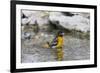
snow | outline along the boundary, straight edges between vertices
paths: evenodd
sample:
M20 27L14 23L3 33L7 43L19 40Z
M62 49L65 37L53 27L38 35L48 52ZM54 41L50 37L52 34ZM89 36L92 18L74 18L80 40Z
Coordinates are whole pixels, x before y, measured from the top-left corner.
M80 30L86 32L90 30L89 26L90 27L89 19L86 18L80 15L75 15L71 17L62 15L59 11L59 13L53 12L55 13L51 13L50 16L50 20L53 21L59 21L60 25L64 27L65 28L69 29L73 29Z
M47 24L48 23L48 19L46 17L42 17L46 14L44 12L40 11L31 11L23 10L22 12L24 15L28 17L29 18L25 20L27 21L24 21L25 19L21 22L24 23L26 22L27 24L29 21L29 24L35 24L35 22L36 20L40 27L41 26L44 24Z
M57 25L60 25L65 28L68 29L72 29L79 30L85 32L89 31L90 29L90 20L86 17L89 17L89 13L85 14L87 13L75 13L77 14L73 13L74 14L76 15L72 16L66 16L64 15L60 12L54 12L40 11L33 11L23 10L22 13L29 18L23 18L22 20L22 24L27 24L29 21L29 24L35 24L35 21L37 21L37 23L38 23L40 27L44 25L44 24L48 24L49 22L47 21L51 20L52 22L55 21L59 21L60 24Z
M28 23L28 18L24 18L21 20L21 24L24 25Z

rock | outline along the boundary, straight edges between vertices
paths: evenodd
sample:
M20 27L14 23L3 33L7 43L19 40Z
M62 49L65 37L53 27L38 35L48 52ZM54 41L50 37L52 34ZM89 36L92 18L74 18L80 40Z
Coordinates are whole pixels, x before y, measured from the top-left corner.
M21 37L21 39L30 39L31 38L31 34L26 32L22 32Z

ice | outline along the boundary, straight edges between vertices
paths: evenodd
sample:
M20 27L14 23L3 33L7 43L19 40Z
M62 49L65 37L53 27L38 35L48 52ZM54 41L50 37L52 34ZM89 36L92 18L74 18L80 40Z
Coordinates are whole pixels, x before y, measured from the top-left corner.
M54 13L50 15L50 20L53 21L59 21L60 24L58 25L60 25L67 29L71 29L82 30L80 31L86 32L90 30L89 26L90 28L90 24L89 19L84 17L80 15L75 15L71 17L67 16L61 15L61 13L58 14Z
M77 13L76 15L72 16L66 16L64 15L60 12L50 12L36 11L29 11L25 10L27 11L22 11L23 14L29 18L23 18L22 20L22 24L27 24L29 21L29 24L35 24L35 21L37 21L37 23L38 23L40 27L44 25L44 24L48 24L49 22L47 21L51 20L52 22L55 21L60 21L58 22L61 23L56 25L61 25L63 27L67 29L72 29L79 30L85 32L89 31L90 30L89 26L90 28L90 22L88 18L86 18L90 15L88 13L87 15L83 13Z

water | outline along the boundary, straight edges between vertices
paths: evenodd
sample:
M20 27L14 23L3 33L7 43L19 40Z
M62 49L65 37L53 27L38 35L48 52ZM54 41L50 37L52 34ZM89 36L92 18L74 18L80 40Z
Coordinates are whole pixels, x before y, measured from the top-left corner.
M46 41L50 41L54 36L48 35L48 37L44 38L46 37L40 36L38 39L34 38L29 39L31 40L25 39L23 40L22 44L22 48L21 59L22 63L27 63L42 62L46 62L57 61L56 56L56 51L55 49L51 49L43 48L42 45L45 44ZM66 61L79 60L85 60L90 59L90 40L85 39L81 39L73 37L67 35L65 36L64 37L64 45L63 49L64 53L64 59L62 60Z

